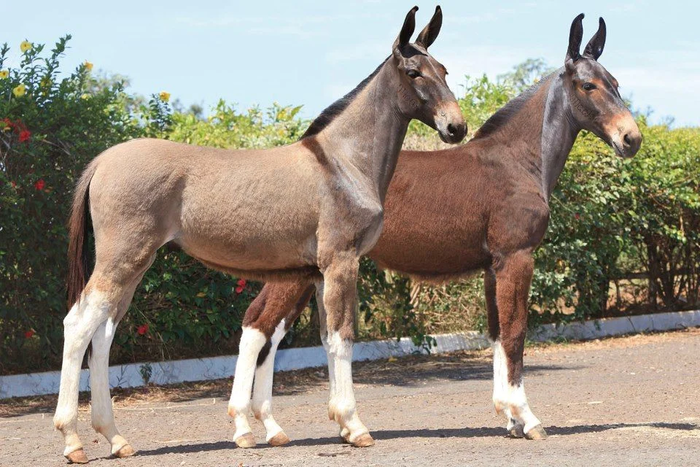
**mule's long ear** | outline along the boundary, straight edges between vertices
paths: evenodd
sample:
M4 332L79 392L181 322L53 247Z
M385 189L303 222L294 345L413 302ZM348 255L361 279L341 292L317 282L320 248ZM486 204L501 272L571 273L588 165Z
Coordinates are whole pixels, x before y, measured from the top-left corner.
M584 16L583 12L573 20L570 31L569 43L566 58L566 63L575 62L580 56L580 50L583 34L583 27L582 23Z
M427 49L435 40L440 32L443 17L442 14L441 7L438 5L432 18L426 27L422 30L415 43Z
M589 56L596 60L598 60L603 51L606 39L606 25L604 20L601 16L599 19L599 28L595 35L592 37L586 46L583 54Z
M414 6L407 14L401 31L399 35L394 43L393 48L395 50L404 46L408 43L415 29L415 13L419 10L418 6Z

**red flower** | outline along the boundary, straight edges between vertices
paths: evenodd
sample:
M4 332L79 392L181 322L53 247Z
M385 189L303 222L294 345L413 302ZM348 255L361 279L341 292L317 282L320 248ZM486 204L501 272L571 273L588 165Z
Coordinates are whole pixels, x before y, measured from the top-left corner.
M137 333L140 335L144 335L148 332L149 328L149 325L147 324L143 324L137 328Z
M32 329L30 329L25 332L25 338L28 339L32 337L35 333L36 332Z
M45 185L45 181L42 179L40 179L36 181L34 185L36 189L40 191L44 189Z
M16 189L17 185L15 181L11 181L11 185L14 189L15 187Z
M31 136L31 132L27 130L22 130L19 134L19 141L21 142L25 142L29 140Z
M246 284L247 283L245 279L240 279L237 281L237 285L240 286L244 287Z
M12 128L14 126L12 121L8 118L4 118L3 121L9 128Z
M580 215L579 213L575 213L575 219L578 220L580 219Z
M237 286L235 290L237 294L239 294L243 292L244 288L243 286Z

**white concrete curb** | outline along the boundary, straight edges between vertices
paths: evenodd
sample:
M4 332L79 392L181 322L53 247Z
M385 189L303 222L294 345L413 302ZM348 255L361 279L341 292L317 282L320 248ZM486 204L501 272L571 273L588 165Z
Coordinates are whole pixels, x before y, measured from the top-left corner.
M700 310L696 311L678 312L591 321L558 326L550 324L541 326L530 333L530 340L543 341L559 338L585 340L646 331L663 331L700 326ZM237 356L222 356L209 358L122 365L110 367L110 387L136 387L145 385L144 375L150 372L150 382L160 385L227 378L231 378L234 372ZM58 393L60 371L18 375L0 376L0 398L20 397ZM418 353L425 353L425 349L414 346L410 339L404 338L399 341L389 340L355 343L353 355L353 361L380 360L391 356L398 357ZM325 366L327 361L324 349L319 347L283 349L276 353L275 371L284 371ZM431 349L431 354L484 348L489 346L488 338L476 332L436 335L437 346ZM88 369L81 370L80 391L89 390Z
M700 310L681 312L673 312L607 319L574 323L563 325L547 324L539 327L532 331L528 337L535 341L545 341L560 338L576 340L587 340L642 332L674 330L700 326Z

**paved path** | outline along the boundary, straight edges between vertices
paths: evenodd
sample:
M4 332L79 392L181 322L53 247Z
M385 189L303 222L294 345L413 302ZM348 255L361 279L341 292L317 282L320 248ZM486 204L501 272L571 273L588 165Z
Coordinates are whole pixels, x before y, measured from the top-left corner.
M226 414L227 381L195 389L151 390L151 395L127 393L118 397L116 409L118 427L140 453L130 459L107 459L108 444L90 429L87 408L81 410L80 428L92 466L178 466L368 465L491 466L509 465L598 466L659 466L700 465L700 330L645 336L638 336L585 343L527 347L526 389L533 409L551 435L545 442L505 439L502 419L492 409L490 351L356 364L356 390L361 416L378 442L373 448L359 449L340 444L335 436L336 428L326 417L327 384L322 370L280 375L276 383L276 418L294 442L283 448L237 449L231 441L233 426ZM30 410L15 405L9 412L0 405L0 462L2 466L63 465L59 435L51 427L50 400ZM254 428L260 442L264 440L263 428L256 422Z

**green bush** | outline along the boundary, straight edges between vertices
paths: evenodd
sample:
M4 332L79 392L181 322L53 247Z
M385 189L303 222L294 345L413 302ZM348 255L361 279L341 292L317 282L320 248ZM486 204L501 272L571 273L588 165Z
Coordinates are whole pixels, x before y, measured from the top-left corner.
M44 46L24 43L19 66L8 71L4 67L10 48L5 44L0 51L0 80L0 251L0 372L7 372L17 365L32 369L55 367L61 351L62 333L61 321L65 313L65 296L64 279L66 267L67 234L65 223L75 180L87 163L103 150L117 143L141 135L141 129L131 114L124 111L124 92L119 82L110 87L96 87L90 72L92 65L86 62L64 78L59 75L59 58L66 48L68 35L44 55Z
M146 136L224 148L264 148L295 142L309 124L297 116L300 108L275 105L265 111L255 108L241 112L221 100L206 119L197 112L174 111L165 91L146 99L126 93L123 79L94 77L87 61L67 75L60 75L59 60L66 48L69 35L47 52L41 45L23 44L20 65L9 70L4 67L10 50L6 45L0 50L0 373L57 368L60 363L65 294L67 233L65 228L74 182L89 161L106 148L129 139ZM683 309L698 304L700 233L700 129L648 126L639 118L645 140L641 151L633 160L621 161L596 136L581 134L551 200L552 214L548 233L536 256L537 267L532 287L532 321L581 319L605 315L610 284L636 273L646 309ZM163 250L136 292L132 307L119 327L113 351L113 362L200 356L235 352L243 313L261 285L209 270L180 251ZM361 338L411 336L418 344L429 345L431 332L484 327L481 277L442 286L419 286L398 275L380 271L367 259L361 264L359 329ZM468 117L472 134L493 112L547 70L541 60L532 60L494 81L484 77L468 80L460 104ZM407 145L418 148L441 147L434 131L415 121L410 126ZM315 322L307 313L288 338L307 343Z

